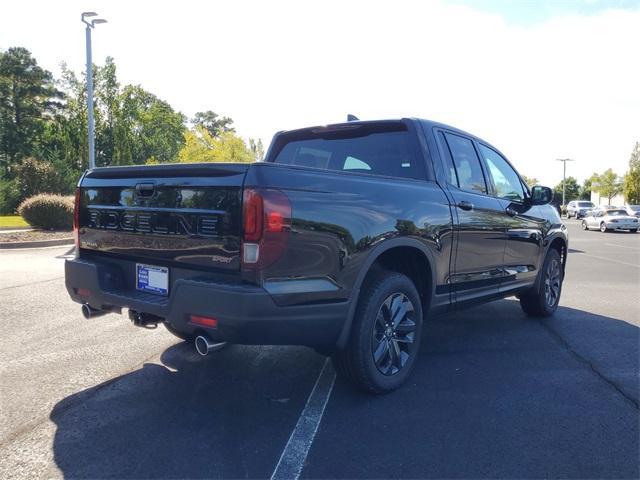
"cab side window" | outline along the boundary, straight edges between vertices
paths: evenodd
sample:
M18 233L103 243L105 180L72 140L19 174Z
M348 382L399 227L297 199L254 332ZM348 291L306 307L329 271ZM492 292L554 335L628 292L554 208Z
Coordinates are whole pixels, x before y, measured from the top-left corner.
M520 179L515 171L502 156L492 149L484 145L479 145L480 152L486 163L495 191L497 197L513 201L522 202L525 197L524 190Z
M454 163L457 182L450 182L457 185L460 189L476 193L487 194L487 188L482 170L481 164L471 140L461 136L446 132L444 135Z

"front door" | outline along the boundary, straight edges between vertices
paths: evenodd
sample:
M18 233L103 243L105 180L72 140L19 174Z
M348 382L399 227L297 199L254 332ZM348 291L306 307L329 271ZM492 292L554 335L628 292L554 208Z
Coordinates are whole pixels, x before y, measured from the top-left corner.
M532 206L527 203L525 188L520 178L514 169L502 155L489 146L479 143L478 148L483 161L483 165L488 174L490 192L497 198L501 206L503 223L506 236L506 244L504 258L504 269L505 275L501 288L502 292L513 290L532 283L535 279L542 262L543 240L545 231L551 228L550 222L544 219L540 209L548 206Z

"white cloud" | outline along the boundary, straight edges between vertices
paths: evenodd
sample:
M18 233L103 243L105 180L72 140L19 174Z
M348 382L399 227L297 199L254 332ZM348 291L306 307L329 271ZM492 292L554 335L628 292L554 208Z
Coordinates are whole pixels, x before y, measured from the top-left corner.
M267 142L276 130L345 120L347 112L364 119L407 116L424 117L452 124L486 138L505 153L523 173L553 185L561 179L561 166L554 158L573 157L568 173L582 178L610 167L623 174L634 142L640 139L640 102L638 48L640 44L640 11L609 10L593 16L567 16L529 27L509 25L499 16L440 2L294 2L90 2L76 0L68 2L22 1L4 5L0 25L0 48L17 45L29 47L42 65L55 70L62 60L78 70L84 67L84 38L79 12L95 9L111 22L97 27L94 37L94 58L100 62L107 54L115 57L122 82L139 83L188 115L207 108L233 117L242 136L260 136Z

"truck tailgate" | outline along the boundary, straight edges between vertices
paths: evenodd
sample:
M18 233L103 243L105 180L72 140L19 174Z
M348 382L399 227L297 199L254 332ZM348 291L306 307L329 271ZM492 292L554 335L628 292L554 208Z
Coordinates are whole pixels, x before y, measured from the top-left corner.
M179 164L137 167L115 167L94 169L83 177L80 187L79 230L80 253L89 251L154 264L230 272L240 270L240 245L242 206L242 187L248 164Z

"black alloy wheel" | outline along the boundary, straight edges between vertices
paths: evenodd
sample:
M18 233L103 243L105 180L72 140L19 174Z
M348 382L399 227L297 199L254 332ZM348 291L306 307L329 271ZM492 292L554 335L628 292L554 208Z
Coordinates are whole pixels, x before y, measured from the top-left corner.
M378 370L383 374L388 376L397 374L406 364L412 353L415 336L416 324L414 319L415 315L415 309L409 298L401 292L397 292L388 296L381 306L376 316L372 337L371 348L374 362Z
M545 274L544 287L546 304L549 308L553 308L557 303L560 297L561 281L561 270L560 263L557 258L552 258L547 267Z

